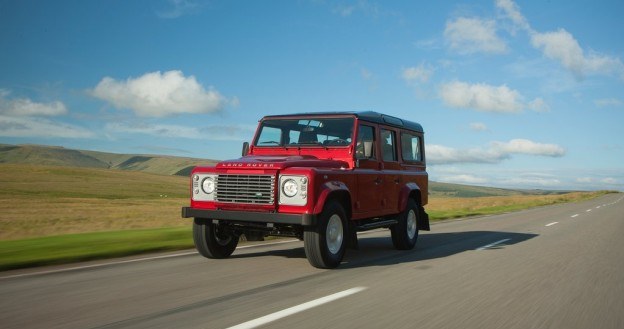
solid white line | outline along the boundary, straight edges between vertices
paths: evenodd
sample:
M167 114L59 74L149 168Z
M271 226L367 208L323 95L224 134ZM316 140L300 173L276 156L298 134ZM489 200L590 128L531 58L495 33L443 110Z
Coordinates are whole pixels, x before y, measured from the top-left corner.
M283 318L309 309L349 296L367 289L366 287L356 287L324 297L289 308L237 325L227 329L252 329Z
M555 225L559 223L560 222L554 222L544 225L547 227Z
M5 279L24 277L48 274L58 273L86 269L115 265L123 264L146 261L170 258L192 255L197 253L197 251L192 251L190 252L186 252L174 254L140 258L128 260L102 263L98 264L78 266L59 269L28 273L5 276L0 276L0 280ZM279 241L260 244L241 246L236 249L243 249L255 247L267 246L286 243L298 241L299 240L290 239L292 240Z
M505 239L486 245L478 248L475 250L483 250L488 249L497 245L505 242L511 240L511 239L507 238L509 239Z
M579 214L575 214L570 217L573 218L580 216L579 215Z

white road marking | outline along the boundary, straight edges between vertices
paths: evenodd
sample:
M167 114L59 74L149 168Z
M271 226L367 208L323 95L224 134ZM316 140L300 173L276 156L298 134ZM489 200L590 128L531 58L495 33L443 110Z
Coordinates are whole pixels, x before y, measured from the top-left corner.
M586 212L591 212L593 210L591 209L587 209Z
M123 264L146 261L170 258L192 255L197 253L197 251L192 251L188 252L184 252L175 254L146 257L128 260L108 262L104 263L71 267L59 269L20 274L5 276L0 276L0 280L13 278L33 276L65 272L86 269L115 265ZM294 239L272 242L260 244L248 245L237 247L237 249L243 249L255 247L267 246L298 241Z
M579 214L575 214L570 217L573 218L580 216L579 215Z
M356 287L314 300L264 316L238 325L228 328L229 329L250 329L255 328L297 313L340 299L349 296L367 289L366 287Z
M488 249L497 245L505 242L511 240L512 239L508 239L510 238L506 239L500 240L490 244L477 248L476 250L483 250Z
M560 222L554 222L544 225L547 227L555 225L559 223Z

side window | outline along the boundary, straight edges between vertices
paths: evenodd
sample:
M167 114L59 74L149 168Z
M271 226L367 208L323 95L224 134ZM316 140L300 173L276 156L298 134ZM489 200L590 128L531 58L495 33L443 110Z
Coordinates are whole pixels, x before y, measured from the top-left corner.
M419 162L422 161L421 149L420 148L420 137L418 136L406 133L401 133L401 143L402 157L404 161L412 162L413 161Z
M365 159L370 158L375 159L375 135L373 127L369 126L359 125L358 135L355 152L357 159Z
M381 131L381 139L382 157L383 161L387 161L388 162L393 161L397 161L397 155L395 146L396 142L395 132L383 129Z

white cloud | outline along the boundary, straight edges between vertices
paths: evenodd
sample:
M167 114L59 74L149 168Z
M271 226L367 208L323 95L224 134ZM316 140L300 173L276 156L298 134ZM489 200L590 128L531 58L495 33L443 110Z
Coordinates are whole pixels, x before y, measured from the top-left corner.
M607 98L603 99L598 99L594 101L594 104L599 107L619 107L623 105L624 104L620 99L614 98Z
M477 18L469 18L461 17L447 22L444 34L446 41L450 48L462 54L470 54L479 52L497 54L503 53L507 52L508 48L505 42L496 35L496 24L494 20L484 20Z
M576 39L568 32L564 29L559 29L558 31L542 33L535 32L531 34L531 42L534 47L540 49L546 57L560 62L565 68L569 70L578 78L583 78L585 75L592 74L616 75L624 79L624 64L617 58L602 55L592 52L586 55Z
M449 83L443 84L440 89L440 95L445 103L449 106L457 108L470 108L486 112L511 113L516 113L521 112L524 107L520 93L515 90L511 89L505 85L495 86L479 83L473 85L463 82L455 81Z
M174 114L189 113L208 113L220 111L228 101L217 91L210 86L207 90L198 82L194 76L185 77L181 71L168 71L163 73L159 71L145 74L137 78L129 78L124 81L119 81L109 77L103 78L94 89L90 91L92 96L107 101L117 108L130 109L140 116L145 117L162 117Z
M547 144L534 142L526 139L514 139L508 142L491 142L491 149L502 154L522 154L555 157L562 157L565 153L565 149L559 145L553 144Z
M441 176L437 178L438 181L443 182L461 184L484 184L489 182L489 180L485 178L472 175L468 174L460 174L458 175L453 175Z
M110 123L106 125L106 130L112 133L120 133L141 134L162 137L182 138L191 139L229 141L244 141L249 139L253 134L255 130L255 126L234 125L217 125L207 126L200 128L177 125L142 123Z
M479 122L473 122L475 123L470 123L470 129L474 131L487 131L488 129L486 124Z
M433 164L478 163L499 163L515 154L531 155L536 156L559 157L565 155L565 149L559 145L539 143L524 139L515 139L508 142L491 142L489 146L484 148L457 149L440 145L426 145L427 159L428 163Z
M433 74L434 68L430 65L422 63L415 67L410 67L403 69L402 77L406 82L411 83L417 81L423 83L427 83Z
M521 13L519 7L513 1L509 0L496 0L495 2L497 7L502 10L505 15L517 26L521 28L526 30L530 30L530 27L525 17Z
M529 108L534 111L539 112L549 112L550 110L550 106L541 98L537 98L527 104L528 108Z
M58 101L47 103L43 103L35 102L27 98L7 99L11 92L5 89L0 89L0 113L8 116L19 117L42 116L55 116L64 115L68 113L66 106L62 102Z
M58 138L91 138L95 137L93 132L83 128L68 124L52 121L47 119L31 117L15 117L0 115L0 136L5 137L18 137L16 138L31 137Z
M181 17L181 16L198 12L202 5L199 2L191 0L168 0L171 7L164 11L160 11L156 13L158 17L168 19L173 19Z

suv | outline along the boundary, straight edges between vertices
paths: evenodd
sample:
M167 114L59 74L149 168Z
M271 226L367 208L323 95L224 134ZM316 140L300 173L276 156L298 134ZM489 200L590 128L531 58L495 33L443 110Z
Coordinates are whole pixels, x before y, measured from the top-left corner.
M430 230L428 217L423 207L428 202L428 176L426 169L422 125L375 112L333 112L267 116L260 120L252 145L243 143L243 156L239 159L220 162L215 166L194 168L191 174L191 196L190 207L182 207L182 218L194 218L193 235L195 246L201 255L208 258L226 258L232 255L243 233L248 241L261 241L267 236L281 236L296 237L304 241L305 253L310 264L319 268L335 268L341 263L347 247L357 248L357 232L389 227L394 247L401 250L410 250L415 246L419 230Z

